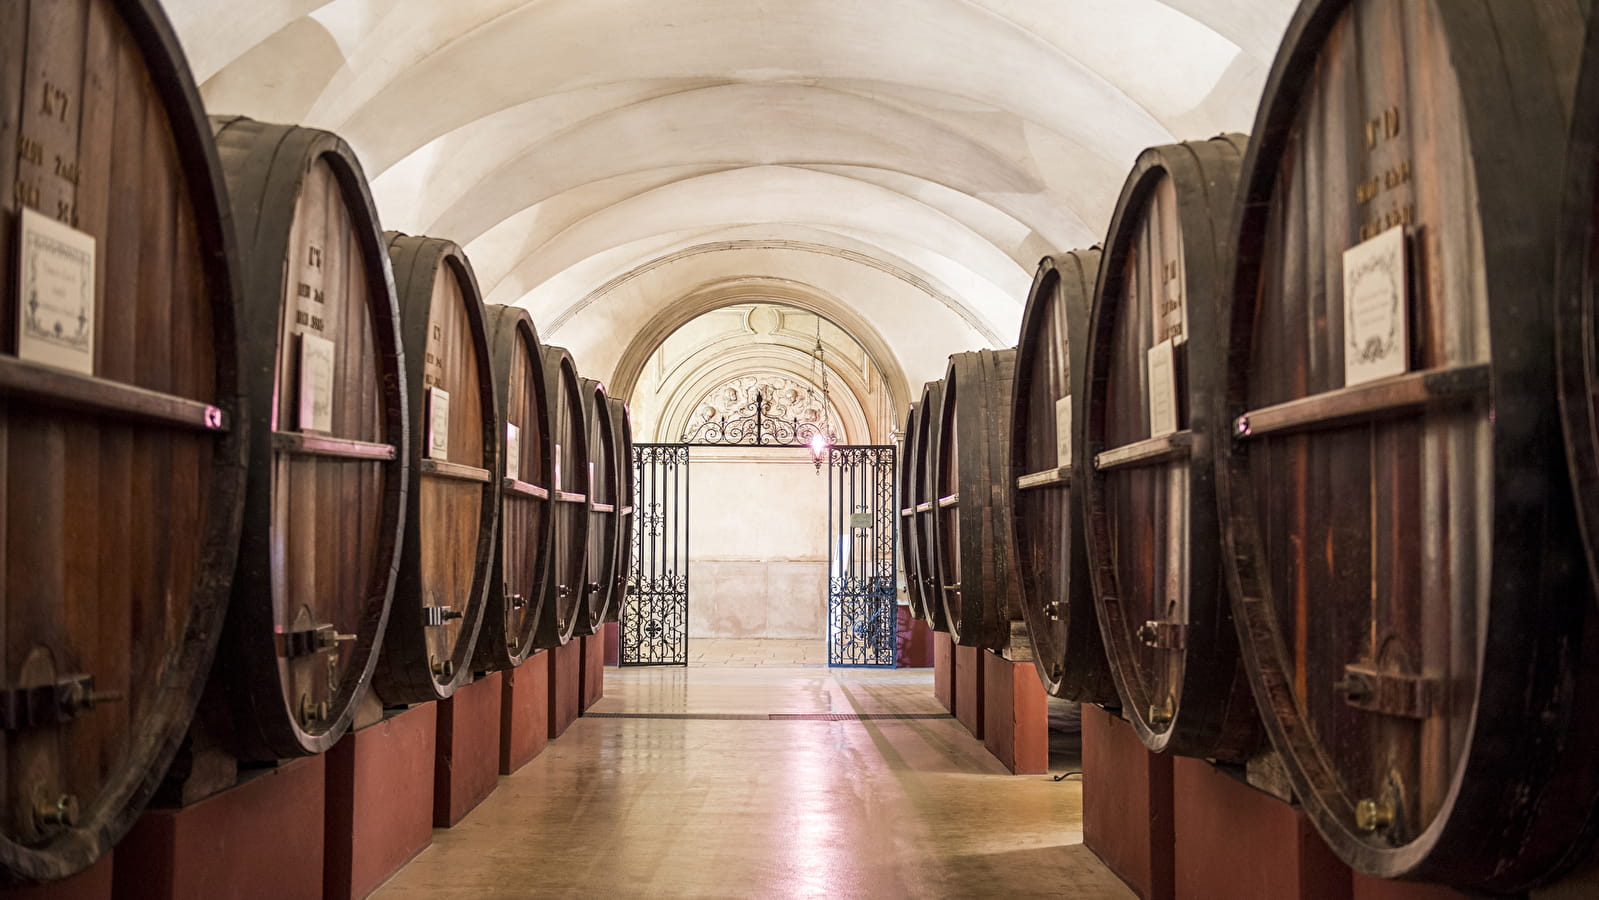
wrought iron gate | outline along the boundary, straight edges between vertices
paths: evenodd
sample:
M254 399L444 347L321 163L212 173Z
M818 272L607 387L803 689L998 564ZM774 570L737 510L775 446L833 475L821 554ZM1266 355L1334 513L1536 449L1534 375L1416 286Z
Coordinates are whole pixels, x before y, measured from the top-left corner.
M829 666L896 666L897 610L894 557L896 536L894 447L885 445L832 446L829 451L829 565L828 630Z
M634 486L633 570L629 577L629 589L620 616L620 665L687 665L689 450L686 444L641 443L633 445Z

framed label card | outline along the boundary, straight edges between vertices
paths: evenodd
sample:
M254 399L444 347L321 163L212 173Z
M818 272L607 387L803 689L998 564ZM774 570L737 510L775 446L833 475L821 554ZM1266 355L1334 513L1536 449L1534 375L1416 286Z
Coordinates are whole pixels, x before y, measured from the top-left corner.
M1344 370L1346 386L1404 373L1408 367L1408 313L1404 226L1396 226L1346 250L1343 255L1344 293Z
M298 424L301 430L328 432L332 430L333 377L335 347L334 342L307 332L300 335L299 397Z
M516 480L520 480L519 464L520 460L520 430L518 426L508 422L506 426L506 456L505 469L506 477Z
M1071 432L1072 420L1071 395L1056 399L1055 406L1056 440L1057 446L1057 467L1071 466L1072 439Z
M1148 349L1147 353L1147 365L1149 400L1149 424L1152 437L1157 437L1178 431L1175 367L1175 351L1173 339L1169 338Z
M428 387L428 428L427 457L444 462L448 460L449 415L449 404L450 400L448 392L438 387Z
M95 316L95 238L24 206L19 219L18 358L93 375Z

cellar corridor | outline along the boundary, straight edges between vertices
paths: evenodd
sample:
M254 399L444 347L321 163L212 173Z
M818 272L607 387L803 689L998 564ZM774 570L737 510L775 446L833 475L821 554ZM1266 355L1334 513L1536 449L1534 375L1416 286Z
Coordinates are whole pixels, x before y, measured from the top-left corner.
M1082 843L1080 780L1012 776L933 699L931 670L846 670L804 664L802 642L694 641L690 652L726 661L674 669L608 669L605 697L558 741L511 777L455 828L435 830L432 844L373 896L386 900L602 896L799 897L1071 896L1091 900L1134 897ZM757 666L736 657L767 657Z

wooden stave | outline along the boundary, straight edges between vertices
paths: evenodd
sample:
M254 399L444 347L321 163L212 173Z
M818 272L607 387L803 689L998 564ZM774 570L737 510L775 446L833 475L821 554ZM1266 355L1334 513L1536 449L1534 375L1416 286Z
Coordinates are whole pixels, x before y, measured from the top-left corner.
M604 623L611 614L622 540L619 487L622 483L620 472L621 460L613 427L609 399L603 384L597 380L584 378L583 383L584 419L591 431L589 443L591 473L604 469L608 472L609 498L596 498L603 493L591 480L588 502L590 521L588 535L589 544L586 571L583 581L584 613L579 614L574 635L587 636L602 633ZM594 505L609 503L612 512L597 511Z
M943 590L934 555L938 540L938 517L935 510L918 511L911 522L916 534L917 572L920 576L915 586L920 592L925 621L936 631L949 633L942 600ZM916 440L917 457L913 462L914 498L918 507L934 500L933 471L931 448L937 444L939 412L943 404L943 379L924 384L921 404L922 416L919 422L919 434Z
M338 179L369 270L374 303L382 307L375 331L382 374L379 383L388 386L384 414L394 447L403 449L409 426L399 348L398 314L388 257L367 182L353 150L335 134L311 129L257 122L243 117L213 117L211 122L219 147L234 146L246 156L222 161L229 186L234 205L237 233L255 239L244 258L245 291L241 298L244 335L272 334L274 341L244 340L244 372L251 381L251 470L271 473L275 457L271 424L277 377L279 314L284 295L284 266L302 180L314 161L327 161ZM406 499L407 456L401 451L388 466L378 532L382 537L375 572L382 573L356 629L357 640L350 655L359 664L347 667L325 728L314 732L303 728L284 693L273 609L272 529L274 478L250 478L245 498L245 525L223 646L230 662L212 679L224 685L226 704L208 716L232 752L241 759L264 761L325 753L350 726L357 706L370 686L392 599Z
M468 608L462 613L462 626L448 661L450 668L441 678L431 668L419 592L422 588L421 545L425 539L420 522L422 462L426 457L424 369L433 285L439 271L447 271L461 283L467 321L475 351L481 419L483 468L491 472L501 471L501 426L481 296L469 261L460 247L449 240L387 231L383 234L390 253L399 307L410 420L415 423L406 453L417 462L409 468L407 487L409 497L403 528L404 537L390 619L373 681L378 694L386 704L420 703L446 699L471 680L475 646L482 625L500 509L500 483L491 477L483 488L472 583L467 593Z
M500 532L496 539L484 609L484 625L478 636L473 665L474 671L494 671L518 667L535 651L534 636L546 597L543 589L553 553L553 533L549 523L553 501L548 498L528 498L541 511L540 545L533 574L526 584L506 585L505 545L509 537L504 505L514 496L502 484ZM525 425L520 441L537 441L544 464L539 472L521 472L523 482L532 474L534 485L548 489L551 480L549 409L542 360L542 346L535 325L525 308L486 304L485 319L489 335L500 422L509 422L510 387L520 335L531 352L529 380L538 395L539 423L530 431ZM506 592L517 587L533 608L524 615L524 627L514 632L506 626ZM504 478L508 458L503 452L497 475ZM501 427L501 440L505 441L505 429Z
M633 565L633 540L636 496L636 476L632 461L633 436L631 414L627 403L617 396L609 399L613 431L619 438L620 449L617 454L620 476L619 499L624 505L619 524L618 561L613 596L605 622L619 624L622 607L625 601Z
M1066 625L1063 629L1044 609L1050 599L1033 578L1060 574L1062 567L1036 560L1030 565L1025 550L1032 545L1033 535L1043 533L1044 523L1027 520L1026 505L1015 480L1037 467L1027 463L1029 425L1028 405L1036 347L1049 325L1047 303L1065 304L1070 395L1073 399L1073 423L1081 426L1087 320L1101 255L1097 248L1046 256L1040 260L1024 312L1017 351L1011 422L1009 467L1007 478L1016 541L1021 612L1032 644L1034 665L1047 692L1064 699L1118 707L1120 702L1105 654L1094 606L1084 535L1081 491L1071 491L1063 513L1067 517L1069 534L1065 572ZM1055 547L1042 547L1046 558L1057 562L1063 554Z
M905 574L909 612L914 619L926 620L927 614L922 604L920 583L921 577L916 544L918 529L915 522L914 507L914 467L916 456L916 438L919 428L920 400L909 404L900 451L896 456L896 513L900 528L899 554L901 567ZM911 511L909 516L900 513L907 509Z
M1087 331L1083 422L1075 429L1073 470L1084 473L1085 544L1101 637L1124 714L1144 744L1155 752L1239 762L1251 756L1262 739L1242 662L1223 577L1218 517L1215 505L1209 421L1214 415L1206 401L1221 378L1219 354L1192 353L1192 347L1217 347L1219 286L1228 255L1226 244L1235 182L1246 136L1231 133L1207 141L1150 147L1139 155L1125 183L1104 243ZM1128 242L1138 235L1146 205L1163 177L1172 177L1183 240L1185 323L1187 342L1185 392L1193 441L1189 458L1187 529L1189 613L1186 622L1185 649L1181 651L1182 687L1173 702L1168 727L1158 730L1150 698L1136 674L1135 632L1123 619L1118 594L1104 474L1094 462L1104 448L1104 403L1114 353L1106 349L1116 325L1109 298L1120 296Z
M577 587L586 567L588 517L586 505L580 510L567 510L578 504L555 504L551 523L553 554L544 589L545 600L535 630L534 645L537 650L555 649L565 645L573 638L580 611L582 592ZM551 444L566 443L571 449L565 455L574 460L588 459L587 431L583 417L581 380L569 352L564 348L546 344L543 349L546 388L550 391L552 416ZM586 498L589 488L585 467L580 467L576 484L562 483L561 488L580 487ZM563 422L556 411L561 408L578 411ZM562 528L570 539L563 554Z
M247 477L249 419L241 414L247 396L238 353L239 254L225 182L196 85L170 23L155 0L113 0L114 11L88 14L112 25L125 26L169 129L174 157L187 180L188 208L199 243L197 267L211 301L214 408L220 410L225 423L209 453L202 523L199 528L188 616L177 652L169 652L154 690L158 706L140 715L140 728L130 731L128 742L139 748L122 756L91 801L83 805L80 821L45 840L13 840L10 830L0 836L0 883L18 884L62 879L92 866L127 832L160 785L166 769L177 752L202 693L222 629L243 520L243 498ZM9 205L0 217L0 242L14 247L14 224ZM11 405L44 409L20 398L0 402L0 426L12 418ZM15 73L21 94L21 66L13 73L0 68L0 80ZM97 263L106 256L104 242L97 242ZM10 180L12 167L0 163L0 171Z
M957 644L998 651L1011 649L1011 622L1019 620L1012 523L1003 476L1008 470L1008 448L1015 349L952 353L946 372L938 417L939 439L932 445L934 497L942 511L946 488L952 486L961 499L956 505L957 538L954 550L944 534L947 513L937 513L938 535L934 557L943 598L944 619ZM944 483L945 463L953 464L950 486ZM969 572L978 574L977 590L971 590ZM955 442L954 460L948 460L951 439Z
M1468 65L1454 67L1480 91L1461 91L1470 161L1497 160L1504 168L1503 191L1478 200L1478 209L1500 239L1482 238L1489 297L1532 294L1532 302L1490 312L1495 350L1504 338L1525 367L1509 375L1495 366L1488 396L1516 396L1518 404L1495 404L1492 456L1499 470L1520 479L1515 493L1495 489L1493 534L1538 533L1543 544L1535 576L1519 581L1545 588L1540 603L1505 601L1485 614L1466 762L1456 767L1445 805L1425 832L1399 849L1379 850L1357 837L1315 786L1328 772L1307 773L1304 754L1317 752L1312 727L1296 714L1277 665L1265 670L1269 599L1261 599L1262 564L1246 460L1230 430L1217 433L1218 502L1225 523L1227 574L1250 678L1266 731L1284 762L1297 798L1329 846L1350 866L1371 875L1431 880L1493 891L1516 891L1553 879L1585 858L1599 824L1591 759L1599 752L1599 731L1574 726L1558 740L1551 735L1577 711L1592 708L1599 686L1599 663L1591 649L1599 637L1576 548L1569 546L1576 515L1567 488L1547 475L1564 467L1557 451L1536 445L1554 430L1556 385L1547 338L1553 327L1545 273L1552 271L1554 236L1550 215L1558 193L1525 176L1559 166L1561 86L1528 77L1534 71L1547 75L1551 51L1519 5L1507 4L1495 15L1480 7L1438 9L1451 51L1472 54ZM1247 324L1264 255L1265 230L1279 158L1326 39L1349 0L1305 0L1290 23L1268 79L1241 177L1234 222L1236 256L1226 282L1224 326L1229 365L1218 399L1218 429L1246 411ZM1513 716L1481 715L1484 692L1509 705L1531 699L1529 685L1553 683L1568 704ZM1520 84L1497 57L1483 66L1480 47L1524 53L1529 62ZM1493 581L1499 589L1518 584L1501 563L1516 562L1503 541L1494 540ZM1519 661L1528 678L1501 676L1518 667L1481 665L1483 659ZM1481 750L1511 747L1509 764L1495 765ZM1536 768L1551 775L1539 789L1528 774ZM1504 824L1510 810L1521 818L1514 830ZM1512 29L1507 35L1489 35L1490 24ZM1546 528L1527 508L1541 505ZM1543 741L1525 737L1547 727ZM1552 676L1566 659L1579 661ZM1500 529L1501 516L1518 524ZM1515 855L1538 843L1532 855Z

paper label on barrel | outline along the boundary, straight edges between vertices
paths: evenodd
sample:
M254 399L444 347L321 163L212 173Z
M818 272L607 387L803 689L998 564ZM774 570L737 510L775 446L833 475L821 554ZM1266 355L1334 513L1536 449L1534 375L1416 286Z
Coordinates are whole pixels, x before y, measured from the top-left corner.
M1072 414L1071 395L1056 399L1055 406L1055 418L1057 453L1057 467L1071 466L1072 444L1071 430L1072 424Z
M562 490L561 469L561 444L554 444L552 460L552 490Z
M1174 346L1172 339L1166 339L1147 350L1148 385L1149 393L1149 425L1152 438L1175 432L1178 428Z
M449 393L439 387L430 387L428 397L428 435L427 456L435 460L448 461L449 412Z
M95 316L95 238L24 206L19 220L18 358L93 375Z
M505 473L510 479L520 480L519 464L520 460L520 430L518 426L508 422L506 426L506 452Z
M1352 385L1403 373L1408 369L1408 313L1404 226L1396 226L1346 250L1343 255L1344 293L1344 384Z
M335 347L333 342L308 332L300 335L298 426L301 430L328 432L332 429L333 378Z

